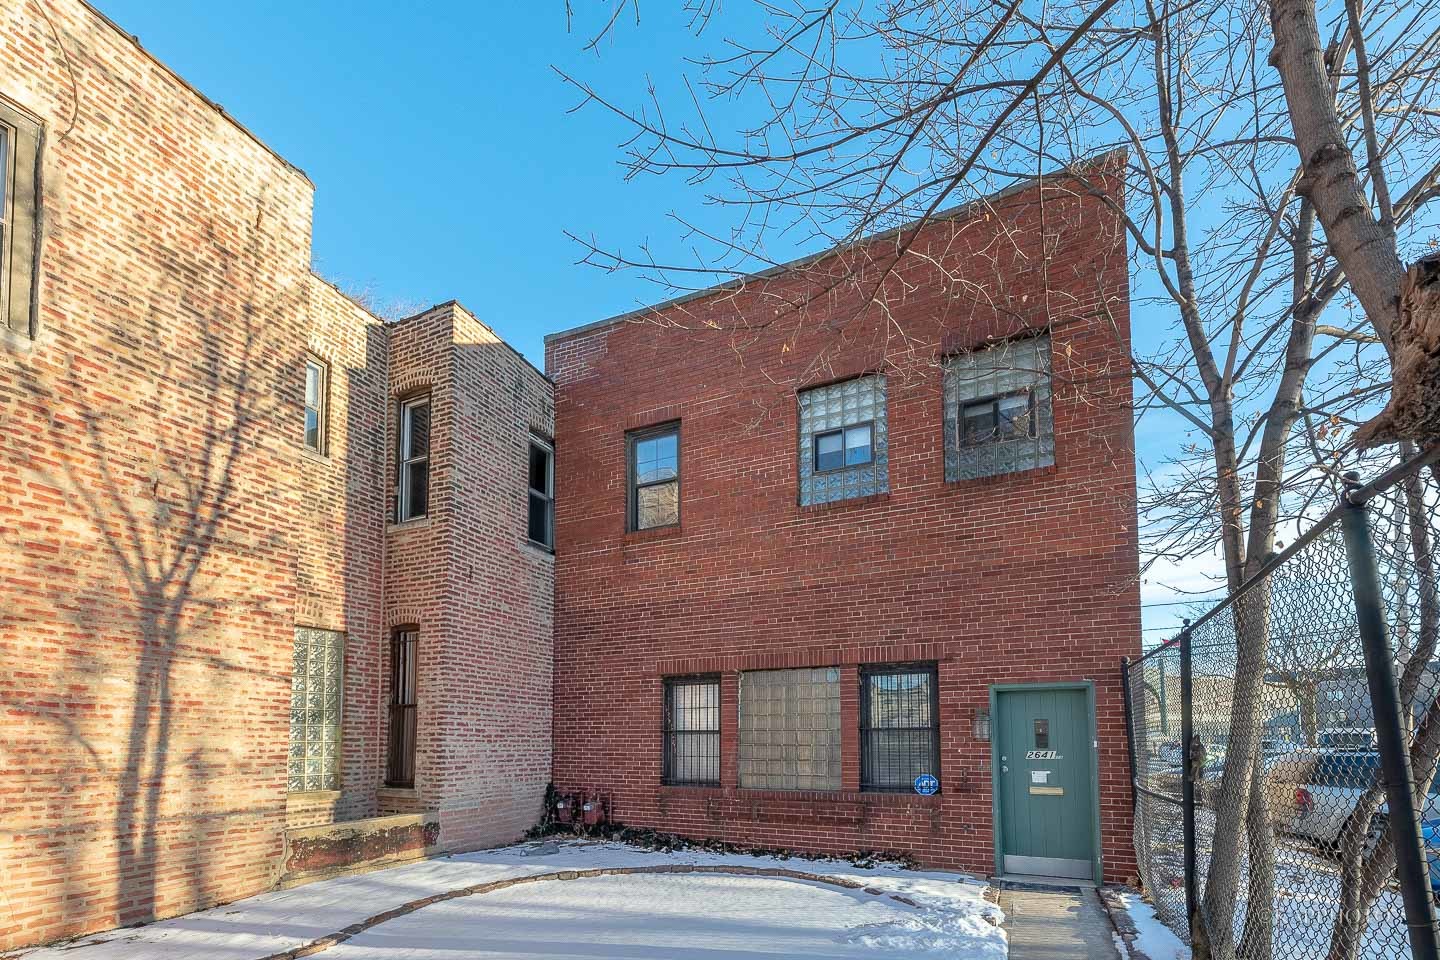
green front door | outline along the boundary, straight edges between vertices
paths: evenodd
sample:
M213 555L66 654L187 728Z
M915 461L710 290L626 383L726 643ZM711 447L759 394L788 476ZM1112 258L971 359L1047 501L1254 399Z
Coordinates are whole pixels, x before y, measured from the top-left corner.
M1001 863L1005 873L1092 879L1094 858L1095 802L1092 792L1092 748L1094 737L1086 689L1038 688L996 690L996 775Z

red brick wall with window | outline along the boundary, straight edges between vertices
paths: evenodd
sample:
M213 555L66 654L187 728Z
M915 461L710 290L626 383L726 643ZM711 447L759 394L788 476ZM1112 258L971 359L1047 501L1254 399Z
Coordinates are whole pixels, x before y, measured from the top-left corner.
M556 382L559 444L555 664L555 779L558 789L607 792L620 822L743 843L834 852L867 849L906 850L928 865L993 870L990 752L971 732L993 683L1094 680L1097 695L1103 864L1110 879L1134 872L1119 661L1139 649L1140 630L1125 238L1119 220L1093 192L1119 188L1097 166L1086 181L1046 180L927 226L897 264L893 237L771 277L548 339L547 369ZM1046 328L1052 340L1055 465L976 480L945 482L940 362L954 352ZM822 666L841 668L842 783L839 791L794 792L737 787L738 675L747 670ZM888 492L814 507L798 506L797 389L877 371L888 378ZM932 797L860 791L859 680L862 665L935 661L939 675L941 794ZM706 672L722 676L720 787L661 786L662 677ZM681 525L626 532L626 432L672 420L681 422ZM864 307L879 282L885 310ZM857 262L860 283L842 280Z

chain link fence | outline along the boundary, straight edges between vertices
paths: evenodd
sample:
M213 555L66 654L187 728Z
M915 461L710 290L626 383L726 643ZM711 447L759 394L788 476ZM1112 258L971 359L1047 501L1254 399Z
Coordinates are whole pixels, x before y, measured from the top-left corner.
M1435 566L1439 505L1433 452L1358 490L1229 597L1190 624L1180 636L1124 667L1136 808L1135 844L1142 877L1159 917L1203 957L1273 960L1387 960L1435 955L1414 952L1433 932L1432 880L1440 890L1440 840L1440 785L1435 782L1440 746L1440 656L1436 656L1440 605ZM1392 763L1408 755L1415 817L1391 827L1384 760L1389 735ZM1404 865L1418 828L1428 848ZM1390 697L1371 685L1394 673ZM1388 629L1388 655L1376 655L1385 638L1380 622Z

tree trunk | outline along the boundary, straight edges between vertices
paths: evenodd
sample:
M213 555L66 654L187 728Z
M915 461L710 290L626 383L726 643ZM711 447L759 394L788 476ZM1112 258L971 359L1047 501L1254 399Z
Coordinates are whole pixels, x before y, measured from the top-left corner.
M1296 191L1313 202L1330 248L1375 331L1391 357L1394 375L1391 401L1383 413L1360 431L1359 438L1368 446L1404 439L1426 446L1440 438L1440 287L1435 282L1440 269L1433 261L1421 261L1407 273L1399 256L1394 232L1375 217L1339 120L1318 26L1314 0L1270 0L1270 17L1275 45L1269 60L1280 74L1303 174ZM1402 288L1407 302L1402 311Z
M1261 751L1257 751L1253 766L1247 820L1247 844L1249 859L1246 912L1238 956L1246 960L1273 960L1274 901L1275 895L1275 857L1273 827L1269 814L1268 799L1263 783L1264 761Z

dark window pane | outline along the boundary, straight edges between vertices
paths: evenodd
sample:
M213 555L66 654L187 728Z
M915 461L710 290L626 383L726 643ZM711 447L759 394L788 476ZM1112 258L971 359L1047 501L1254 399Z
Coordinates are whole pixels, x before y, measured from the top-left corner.
M427 456L429 448L430 410L428 402L405 407L409 422L408 441L404 454L406 459Z
M858 426L848 427L844 430L845 442L845 465L851 466L869 463L872 459L872 427L868 424Z
M530 449L529 485L531 489L547 494L551 493L550 478L551 469L550 465L551 457L550 451L543 447L532 443Z
M550 500L533 492L529 496L528 536L531 540L551 547L551 512L553 508Z
M834 470L845 466L845 457L843 431L838 430L816 436L815 469L822 471Z
M390 786L413 786L417 727L417 657L418 635L415 631L405 630L393 634L391 646L391 672L386 781Z
M929 726L932 722L932 705L931 676L927 673L880 675L870 677L870 726L874 728Z
M406 464L407 478L407 501L404 505L403 515L408 518L423 516L428 512L428 461Z
M962 412L962 444L967 445L975 445L988 442L995 438L996 430L994 404L990 400L980 403L966 406Z
M998 439L1017 439L1031 436L1030 398L1028 393L1000 398L997 402L999 412Z
M719 681L692 680L670 681L665 681L663 778L667 783L690 784L717 784L720 776L719 761Z
M320 451L320 418L318 410L307 408L305 412L305 435L304 442L307 447L313 450Z
M636 529L644 529L675 524L679 522L678 481L672 481L639 488L636 492Z
M864 674L861 709L861 785L864 790L912 790L916 778L923 774L938 776L938 719L935 713L935 673L928 669Z
M1036 719L1034 722L1034 749L1049 749L1050 744L1048 723L1048 719Z

